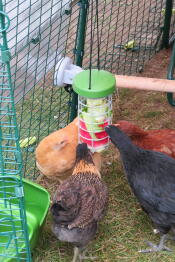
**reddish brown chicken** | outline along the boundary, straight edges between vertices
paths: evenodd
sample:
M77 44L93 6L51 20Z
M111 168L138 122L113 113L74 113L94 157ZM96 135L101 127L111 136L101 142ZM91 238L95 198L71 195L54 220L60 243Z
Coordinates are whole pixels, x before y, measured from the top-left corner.
M121 120L116 123L120 129L128 135L131 139L134 144L142 148L147 150L151 150L161 152L175 158L175 130L169 129L158 129L148 130L146 131L142 129L133 123L128 121Z

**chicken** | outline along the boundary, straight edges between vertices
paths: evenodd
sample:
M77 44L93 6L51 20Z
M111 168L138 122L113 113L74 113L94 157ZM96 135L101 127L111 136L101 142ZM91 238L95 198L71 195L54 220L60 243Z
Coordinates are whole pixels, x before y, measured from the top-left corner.
M64 128L54 132L49 135L42 140L37 147L35 152L36 160L36 165L42 174L50 178L55 179L55 178L61 182L69 176L70 176L73 170L75 163L76 147L78 143L78 119L76 119ZM93 153L93 160L100 171L101 165L101 155L98 153Z
M158 129L145 131L139 127L132 123L128 121L121 120L116 123L116 125L130 137L133 143L142 148L155 151L161 152L166 154L174 158L175 158L175 130L171 129Z
M175 161L174 159L162 153L143 149L133 144L129 137L122 131L118 127L111 125L105 128L113 144L119 149L121 158L126 176L132 190L144 211L148 214L151 219L156 226L157 230L161 233L161 237L159 245L155 245L150 242L147 243L152 247L150 249L139 251L142 252L150 252L155 251L166 250L170 251L170 249L164 245L164 241L168 238L168 233L170 230L175 231Z
M71 242L75 247L74 250L74 255L73 262L77 261L78 256L81 262L82 261L84 252L90 240L94 238L99 220L103 217L107 202L108 196L106 184L101 180L101 176L98 170L94 164L91 154L85 143L77 145L76 156L76 162L75 167L71 176L61 184L59 185L53 198L53 203L51 207L51 212L53 219L53 225L52 229L57 238L61 241Z

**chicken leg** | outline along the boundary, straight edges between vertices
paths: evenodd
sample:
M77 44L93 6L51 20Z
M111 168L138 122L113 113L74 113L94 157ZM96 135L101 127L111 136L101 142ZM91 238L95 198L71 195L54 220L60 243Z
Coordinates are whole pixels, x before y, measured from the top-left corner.
M78 247L74 247L74 254L72 262L77 262L77 258L79 258L81 250L80 252L80 249Z
M144 250L139 250L140 253L144 253L157 252L165 250L166 251L172 251L172 250L164 245L165 240L168 238L167 234L165 234L161 236L160 241L158 245L156 245L149 241L144 241L152 248Z

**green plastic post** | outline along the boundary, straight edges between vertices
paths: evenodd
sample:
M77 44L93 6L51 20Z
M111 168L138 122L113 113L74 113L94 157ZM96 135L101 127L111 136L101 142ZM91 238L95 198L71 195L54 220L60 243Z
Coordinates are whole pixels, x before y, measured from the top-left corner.
M172 80L174 80L174 76L172 75L174 75L175 61L175 41L173 45L172 54L170 60L170 62L168 68L167 79ZM169 103L171 106L175 106L175 101L173 97L173 93L167 93L167 99Z
M161 48L168 48L169 46L169 35L171 23L172 10L173 6L173 1L171 0L166 0L166 5L165 14L164 25L163 30L162 43Z
M89 5L89 1L87 0L82 0L79 2L80 8L78 23L77 31L76 42L74 51L75 57L75 64L81 67L82 65L83 58L84 54L84 47L86 30L87 18L87 13ZM71 106L70 121L71 122L77 115L78 97L77 95L74 91L72 94Z

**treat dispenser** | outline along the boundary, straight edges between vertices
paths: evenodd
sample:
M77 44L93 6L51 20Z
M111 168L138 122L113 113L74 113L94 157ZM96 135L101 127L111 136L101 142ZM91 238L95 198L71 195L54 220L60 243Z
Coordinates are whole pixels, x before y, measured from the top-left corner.
M85 70L76 75L73 80L73 89L78 95L78 111L79 127L78 131L79 143L86 143L92 152L100 152L104 150L108 146L110 141L108 136L104 129L104 127L112 123L112 95L116 88L115 78L112 74L108 72L103 70L92 69L90 70Z

